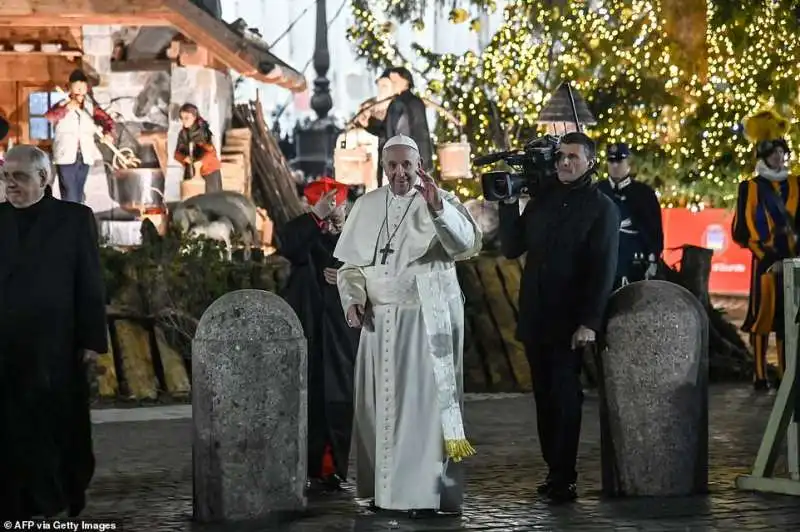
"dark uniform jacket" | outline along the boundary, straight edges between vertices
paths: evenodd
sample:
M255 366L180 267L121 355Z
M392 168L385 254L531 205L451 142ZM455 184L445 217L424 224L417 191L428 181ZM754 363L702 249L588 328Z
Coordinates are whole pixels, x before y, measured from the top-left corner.
M500 205L500 221L501 249L506 257L515 258L527 252L526 260L520 287L517 338L525 344L568 345L573 334L581 324L600 333L603 328L607 301L613 285L617 259L619 217L616 206L586 177L570 185L556 183L538 193L530 200L520 217L518 203Z
M630 281L642 280L642 275L634 275L632 279L629 275L637 273L631 268L635 253L641 253L646 259L651 255L657 260L662 256L664 245L664 238L660 204L653 188L628 176L617 184L609 179L601 181L598 185L599 190L612 199L619 209L621 221L617 277L628 276ZM644 268L640 273L644 273Z

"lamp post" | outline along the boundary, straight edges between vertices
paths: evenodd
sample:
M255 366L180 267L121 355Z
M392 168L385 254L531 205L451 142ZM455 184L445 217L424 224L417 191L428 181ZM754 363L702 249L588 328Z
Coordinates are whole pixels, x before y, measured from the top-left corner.
M295 127L295 145L297 156L290 162L293 167L304 172L307 179L313 179L330 173L333 166L333 154L336 140L341 131L328 114L333 106L330 90L330 82L326 76L330 66L330 57L328 46L326 0L316 0L316 32L313 65L317 76L314 81L314 90L309 104L318 117L306 125L298 123Z
M563 82L553 94L541 111L537 120L537 124L547 125L547 134L560 136L570 132L582 130L584 126L597 124L595 119L581 95L567 82Z

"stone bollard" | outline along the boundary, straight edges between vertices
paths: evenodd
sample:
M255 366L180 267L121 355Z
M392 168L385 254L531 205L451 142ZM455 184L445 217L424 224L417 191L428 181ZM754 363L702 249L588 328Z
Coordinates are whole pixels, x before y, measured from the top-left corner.
M225 520L256 520L305 509L306 499L304 495L307 455L307 404L306 341L298 318L286 302L270 292L249 289L231 292L216 300L202 315L192 346L193 465L194 477L194 518L202 522Z
M601 354L601 431L603 492L608 495L649 496L685 496L707 492L708 472L708 322L705 310L689 291L675 284L662 281L644 281L628 285L615 292L610 301L606 334L607 349Z

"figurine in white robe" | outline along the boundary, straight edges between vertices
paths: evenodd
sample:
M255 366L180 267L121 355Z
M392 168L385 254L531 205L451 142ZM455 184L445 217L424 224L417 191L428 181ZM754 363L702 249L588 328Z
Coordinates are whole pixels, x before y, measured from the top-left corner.
M456 275L455 262L478 254L482 239L479 227L454 195L437 188L431 177L423 171L416 142L405 135L389 138L383 149L382 165L390 183L363 196L353 206L333 255L345 264L338 270L338 288L350 327L362 327L356 364L354 437L357 467L357 497L372 498L377 509L408 511L413 515L434 511L460 513L463 496L462 459L475 453L464 435L462 408L463 389L462 376L464 317L463 298Z

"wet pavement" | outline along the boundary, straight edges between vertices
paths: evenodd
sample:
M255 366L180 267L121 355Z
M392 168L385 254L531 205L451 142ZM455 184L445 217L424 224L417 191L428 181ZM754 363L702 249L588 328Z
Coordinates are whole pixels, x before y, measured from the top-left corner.
M376 530L421 531L480 530L492 531L677 530L691 531L720 530L795 530L800 522L800 499L738 492L733 485L736 475L747 472L752 464L772 405L772 395L754 395L746 384L712 386L710 445L710 496L676 499L631 499L609 500L600 498L600 447L596 397L587 397L579 465L581 499L573 506L549 507L534 494L544 468L536 441L532 398L527 396L499 395L471 396L465 408L469 435L480 454L470 459L466 503L463 517L413 521L373 515L353 501L352 491L310 500L307 514L290 522L241 526L222 524L202 526L191 522L191 420L187 418L188 407L152 411L151 420L121 422L111 413L100 413L94 430L98 467L90 492L85 518L118 520L126 531L207 531L212 532L277 530L290 532L311 531L369 531Z

